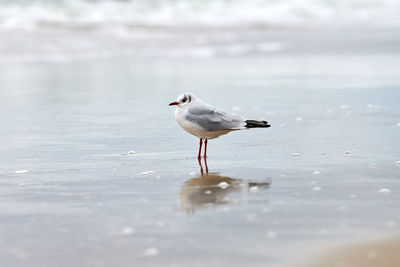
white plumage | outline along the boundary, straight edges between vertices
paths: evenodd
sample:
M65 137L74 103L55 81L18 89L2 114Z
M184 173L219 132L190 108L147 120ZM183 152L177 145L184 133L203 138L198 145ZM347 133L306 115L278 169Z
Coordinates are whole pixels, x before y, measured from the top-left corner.
M200 157L202 141L205 138L205 150L204 157L206 154L207 140L216 138L232 131L260 127L266 128L271 126L265 121L247 120L243 117L227 113L202 101L190 93L185 93L180 95L176 101L169 104L170 105L176 105L175 118L178 124L185 130L191 134L200 138L200 148L198 157Z

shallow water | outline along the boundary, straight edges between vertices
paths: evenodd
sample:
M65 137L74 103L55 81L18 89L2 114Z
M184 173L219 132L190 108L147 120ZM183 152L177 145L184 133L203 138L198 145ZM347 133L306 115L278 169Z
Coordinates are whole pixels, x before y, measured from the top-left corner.
M2 266L130 266L134 265L169 266L266 266L295 261L311 253L315 247L341 241L352 241L399 233L400 214L398 209L400 185L400 161L399 57L397 53L352 54L316 54L200 59L146 59L81 61L58 63L1 64L0 119L0 158L0 262ZM209 142L207 163L210 177L203 177L196 157L198 140L180 129L173 117L174 109L168 106L182 91L190 91L206 102L251 119L267 119L272 128L235 132ZM229 185L224 189L217 185L222 181Z

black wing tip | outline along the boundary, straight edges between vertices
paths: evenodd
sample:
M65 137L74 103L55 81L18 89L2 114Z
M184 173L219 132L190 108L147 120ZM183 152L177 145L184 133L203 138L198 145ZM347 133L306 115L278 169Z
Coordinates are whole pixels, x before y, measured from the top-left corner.
M248 120L244 121L246 122L246 127L249 128L268 128L272 126L270 125L269 125L267 121Z

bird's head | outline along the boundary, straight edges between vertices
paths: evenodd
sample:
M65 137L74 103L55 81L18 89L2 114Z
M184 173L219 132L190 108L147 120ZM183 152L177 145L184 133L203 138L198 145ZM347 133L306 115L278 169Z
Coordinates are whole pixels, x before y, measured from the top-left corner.
M171 106L175 105L179 107L183 107L189 104L195 97L190 93L184 93L180 95L176 101L170 103L169 106Z

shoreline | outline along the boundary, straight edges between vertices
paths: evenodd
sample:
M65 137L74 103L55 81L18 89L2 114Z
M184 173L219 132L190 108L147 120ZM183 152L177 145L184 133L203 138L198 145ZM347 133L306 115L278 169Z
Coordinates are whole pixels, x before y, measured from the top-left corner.
M331 266L350 267L374 267L378 266L383 267L395 267L400 266L400 254L398 253L400 250L400 234L396 232L395 236L387 236L370 240L363 241L347 242L325 247L320 249L313 250L299 262L290 264L287 266L314 267L327 267Z

